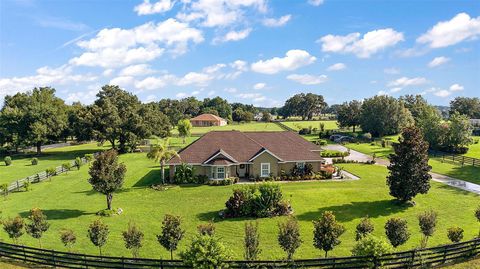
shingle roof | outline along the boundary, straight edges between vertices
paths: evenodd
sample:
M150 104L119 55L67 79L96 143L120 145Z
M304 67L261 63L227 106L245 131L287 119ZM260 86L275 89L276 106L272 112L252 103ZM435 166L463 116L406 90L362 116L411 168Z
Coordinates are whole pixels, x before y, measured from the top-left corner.
M287 131L281 132L251 132L229 131L213 131L206 134L179 152L180 158L176 157L170 160L168 164L177 164L183 162L191 164L202 164L209 160L209 164L218 157L223 160L229 159L229 162L233 160L240 163L244 163L248 162L257 155L265 151L269 152L283 161L289 162L294 161L321 161L318 146L312 143L307 141L294 132Z
M202 115L198 115L198 116L191 119L189 120L192 121L224 121L226 120L218 116L211 114L200 114Z

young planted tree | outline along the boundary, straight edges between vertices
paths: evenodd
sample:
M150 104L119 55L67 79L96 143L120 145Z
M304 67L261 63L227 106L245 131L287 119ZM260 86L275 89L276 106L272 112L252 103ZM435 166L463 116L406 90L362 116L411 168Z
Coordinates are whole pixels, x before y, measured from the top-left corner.
M287 254L287 259L292 261L293 256L296 251L300 246L302 242L300 235L300 231L299 227L298 222L294 217L290 217L284 222L279 224L279 233L277 238L280 246Z
M392 218L387 221L385 225L385 229L387 237L394 248L395 248L407 242L410 236L407 225L407 221L403 219L397 218Z
M418 216L418 218L420 229L423 235L423 237L421 243L421 247L424 248L427 246L428 238L432 236L435 231L435 229L437 222L437 214L435 211L431 210L430 211L426 211L422 213Z
M116 151L112 150L108 150L101 153L97 156L95 160L90 167L89 172L90 177L88 181L92 185L93 189L101 193L106 195L107 205L107 209L110 210L112 209L111 205L113 197L114 192L122 187L124 180L126 170L126 166L122 163L118 163L118 156Z
M325 211L319 220L313 222L314 226L313 237L313 244L315 248L325 251L325 257L327 257L329 251L333 250L333 248L342 242L338 239L345 231L344 226L337 222L334 214L330 211Z
M24 220L19 216L18 216L14 218L10 218L2 221L4 231L8 234L9 238L13 240L14 244L18 244L18 238L20 238L24 233L24 225L25 227Z
M166 214L162 223L162 233L159 235L157 235L157 239L160 244L171 253L171 259L173 259L173 253L177 248L180 241L183 237L185 232L181 227L181 220L180 216L177 216Z
M83 164L82 159L80 157L76 157L74 161L75 163L75 167L77 167L77 170L80 170L80 168Z
M42 236L44 232L45 232L49 229L50 225L47 221L47 217L46 216L42 211L42 210L38 208L34 208L30 210L30 215L28 218L30 222L26 224L25 229L28 234L34 238L38 239L40 247L41 248L42 248L41 239Z
M352 251L352 256L372 256L377 257L392 252L392 247L384 239L375 237L373 235L369 234L357 241Z
M178 156L177 152L174 150L169 148L169 141L168 139L164 139L154 145L151 146L150 150L147 155L148 158L151 159L155 160L155 162L159 162L161 167L161 176L162 184L165 184L165 166L167 161L176 156Z
M106 243L108 239L109 231L109 227L105 224L99 219L91 223L88 230L88 236L93 245L94 245L99 248L100 257L102 254L102 248Z
M246 222L245 225L244 247L245 252L244 255L245 259L249 261L256 260L261 252L259 245L260 239L259 241L258 222L252 223L254 222Z
M225 247L216 236L200 235L196 235L186 250L180 253L180 256L183 261L183 263L191 268L206 269L219 269L226 268L229 266L224 262L230 259L231 255Z
M448 228L447 233L448 238L454 243L458 243L459 242L463 239L463 235L464 231L462 228L455 226Z
M177 129L179 133L179 136L183 138L183 144L187 143L186 142L186 137L189 137L191 134L192 125L191 122L187 119L181 119L183 120L179 120L177 125Z
M418 193L426 194L430 187L430 182L431 176L429 173L432 167L428 165L428 144L423 140L423 136L419 128L415 127L406 127L403 131L398 144L393 145L395 153L390 155L390 164L388 167L390 173L387 178L387 183L390 189L390 195L396 198L403 203L411 201Z
M370 220L368 216L366 217L361 219L360 223L356 226L356 236L355 240L358 241L364 237L370 234L374 231L374 226L372 222Z
M70 253L72 249L74 244L76 243L77 238L73 230L69 229L65 229L60 231L60 239L62 243L67 249Z
M45 171L46 175L49 180L51 180L51 176L52 177L56 175L56 168L52 167L48 168Z
M122 232L122 233L126 248L131 250L133 258L137 258L139 255L139 250L142 246L142 241L144 237L144 235L142 231L133 223L129 223L128 228L126 231Z
M70 162L66 162L62 164L62 167L63 169L66 173L67 175L69 170L70 171L72 167L71 163Z
M8 194L8 183L2 183L4 184L0 184L0 190L3 194L4 195L4 199L6 199Z

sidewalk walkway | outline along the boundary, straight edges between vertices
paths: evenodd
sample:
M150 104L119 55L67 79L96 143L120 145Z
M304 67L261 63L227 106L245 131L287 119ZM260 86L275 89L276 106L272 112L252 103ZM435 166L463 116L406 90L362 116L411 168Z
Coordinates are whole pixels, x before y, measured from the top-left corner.
M480 185L472 183L462 180L454 178L448 176L430 172L432 176L432 180L457 188L470 192L475 193L480 195ZM361 162L369 161L373 158L366 154L350 149L350 155L344 159L351 160L355 160ZM330 145L323 146L324 149L333 150L343 151L347 151L347 148L341 145L337 144L332 144ZM376 158L376 165L388 166L390 161L384 159ZM331 158L326 158L327 162L331 162Z

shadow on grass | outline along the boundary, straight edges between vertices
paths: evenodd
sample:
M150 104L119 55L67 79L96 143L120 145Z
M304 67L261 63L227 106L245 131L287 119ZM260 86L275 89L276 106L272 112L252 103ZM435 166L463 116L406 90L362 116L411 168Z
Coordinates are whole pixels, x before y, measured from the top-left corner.
M400 204L394 200L381 200L377 201L373 201L353 202L347 204L330 206L326 207L320 208L316 211L307 212L296 216L300 220L306 221L310 221L317 220L321 215L325 211L332 211L336 216L337 220L342 222L346 222L357 219L367 216L374 218L382 216L387 216L404 211L410 207L410 205Z
M255 220L260 218L250 217L244 217L228 218L224 218L220 217L219 212L220 214L221 210L217 210L213 211L203 212L196 215L197 217L200 221L204 221L206 222L211 221L215 223L226 221L235 222L240 221Z
M157 170L151 170L135 183L132 187L135 188L143 188L148 187L154 184L161 184L161 170L159 169L155 169Z
M93 215L96 213L89 213L85 211L81 210L71 209L51 209L49 210L42 210L45 215L47 216L47 220L62 220L66 219L75 218L85 215ZM27 218L30 214L30 211L25 211L18 214L23 218Z

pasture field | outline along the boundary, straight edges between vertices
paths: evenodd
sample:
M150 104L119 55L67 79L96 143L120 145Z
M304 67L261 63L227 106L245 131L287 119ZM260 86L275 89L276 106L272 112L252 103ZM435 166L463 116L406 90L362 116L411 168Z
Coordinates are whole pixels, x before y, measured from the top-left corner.
M228 131L232 130L245 131L283 131L283 129L276 124L271 122L267 123L263 122L252 122L248 123L234 123L223 126L199 127L192 127L191 133L194 135L200 135L206 133L210 131ZM174 128L171 133L175 136L179 134L176 128Z
M333 120L327 121L323 121L314 120L310 121L287 121L281 122L285 125L289 127L298 131L299 130L303 128L308 128L310 127L320 129L320 123L324 123L325 127L324 125L325 130L331 130L338 129L337 121Z
M79 145L43 150L41 156L23 154L19 155L12 155L12 163L10 166L6 166L2 158L0 165L0 184L6 183L10 183L14 181L46 170L47 168L59 166L68 161L72 161L77 157L82 157L86 154L97 152L101 150L108 149L110 145L99 146L95 143L88 143ZM37 157L39 161L37 165L32 165L30 160L34 157Z
M347 229L346 233L340 238L342 242L330 255L337 256L349 255L355 241L354 236L355 227L363 216L369 215L375 225L375 235L384 237L384 224L390 217L399 217L407 219L412 236L406 245L401 246L397 250L406 250L418 246L421 238L417 222L417 214L431 208L439 213L439 221L435 235L429 241L430 246L447 242L446 229L455 224L465 229L465 240L474 237L478 232L478 224L472 213L479 203L478 195L470 193L433 182L430 193L416 197L416 206L412 207L399 205L391 200L385 181L387 171L385 167L359 164L343 164L345 169L361 177L360 180L339 182L327 181L286 183L281 185L286 199L290 200L294 210L294 215L300 222L303 243L296 253L295 258L309 258L320 257L324 254L312 246L312 221L318 218L322 212L329 210L334 212L339 220ZM123 214L102 219L110 228L110 236L104 250L105 255L129 256L130 252L125 249L121 235L130 221L135 221L145 234L145 243L139 254L143 257L168 258L169 254L158 243L155 236L160 233L162 218L166 213L182 216L182 225L186 232L185 237L181 242L178 249L183 250L196 230L197 225L211 220L215 222L217 234L231 251L234 259L241 259L243 254L242 244L243 230L245 222L252 219L243 218L235 219L220 219L217 213L225 207L225 202L231 194L233 189L240 186L220 186L192 185L176 186L164 191L157 191L150 188L151 184L159 182L159 166L146 158L145 152L121 155L120 160L126 164L128 169L123 189L114 194L113 207L123 209ZM80 171L74 171L54 177L51 182L44 182L32 185L32 191L14 193L0 200L1 218L18 216L27 217L31 208L36 207L43 209L51 224L50 230L46 232L42 240L43 248L65 250L59 239L59 231L64 228L70 228L76 232L78 240L74 252L97 254L98 250L87 239L86 232L90 223L99 217L94 213L106 207L105 197L93 191L88 182L88 167L82 167ZM280 259L286 256L277 243L278 222L283 220L287 217L258 218L262 251L260 259ZM38 246L38 241L25 234L20 239L20 243L32 246ZM11 243L3 231L0 231L0 239ZM178 251L174 254L178 259Z

